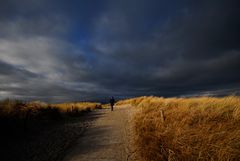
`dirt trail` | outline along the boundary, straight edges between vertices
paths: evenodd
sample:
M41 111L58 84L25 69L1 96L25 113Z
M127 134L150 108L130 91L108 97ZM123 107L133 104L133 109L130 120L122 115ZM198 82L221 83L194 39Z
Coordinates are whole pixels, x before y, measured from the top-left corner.
M124 161L131 160L131 153L130 141L131 141L130 137L131 131L128 123L130 120L133 112L132 108L126 107L116 107L113 112L108 109L97 110L90 114L90 117L98 117L93 123L79 139L76 144L67 154L64 159L64 161Z

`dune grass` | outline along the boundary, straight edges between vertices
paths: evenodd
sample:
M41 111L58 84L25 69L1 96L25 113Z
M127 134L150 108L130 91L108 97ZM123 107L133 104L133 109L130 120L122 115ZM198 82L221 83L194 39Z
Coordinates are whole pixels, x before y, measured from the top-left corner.
M173 161L214 160L220 161L233 160L240 160L240 97L234 96L227 96L229 97L218 98L210 97L188 98L170 98L148 97L141 97L118 102L118 104L130 104L138 109L138 111L134 119L134 143L139 160L148 161L154 161L169 160Z
M1 134L0 141L1 143L0 148L2 149L0 152L1 160L16 161L16 160L21 161L32 160L39 161L56 160L60 160L59 157L61 158L64 151L69 148L82 132L84 128L85 124L81 122L83 114L97 108L101 108L101 104L97 103L85 102L74 103L52 104L48 104L41 102L37 101L31 102L23 102L23 101L7 99L0 101L0 120ZM79 125L75 125L76 122Z
M56 104L49 104L42 102L38 101L30 102L27 103L19 100L14 100L6 99L1 101L0 102L0 117L6 117L10 118L11 117L15 118L36 117L45 114L49 116L49 119L51 119L49 114L57 115L61 115L73 113L79 113L87 111L92 111L90 110L101 108L101 104L100 103L88 102L66 103Z
M73 121L83 114L92 110L101 108L102 107L100 103L86 102L71 103L53 104L49 104L42 102L38 101L30 102L25 102L18 100L14 100L6 99L1 101L0 102L0 121L1 129L2 133L4 133L8 136L16 134L20 137L17 138L21 139L21 136L28 135L27 132L52 124L59 123L63 123Z
M62 112L79 111L79 112L84 111L90 111L96 109L101 109L102 107L103 106L99 103L89 102L78 102L76 103L68 103L54 104L50 105L52 106L59 109Z

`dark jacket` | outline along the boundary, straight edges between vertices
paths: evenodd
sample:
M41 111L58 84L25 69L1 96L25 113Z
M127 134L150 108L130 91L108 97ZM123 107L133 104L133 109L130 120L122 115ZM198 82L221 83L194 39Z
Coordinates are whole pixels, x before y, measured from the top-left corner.
M115 99L113 98L110 99L110 104L113 105L115 104Z

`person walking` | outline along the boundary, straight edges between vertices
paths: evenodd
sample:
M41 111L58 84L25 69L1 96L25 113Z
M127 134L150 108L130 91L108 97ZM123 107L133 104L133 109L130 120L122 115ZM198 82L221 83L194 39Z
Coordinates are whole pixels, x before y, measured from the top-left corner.
M111 97L110 99L111 111L113 111L113 107L115 103L115 101L114 97Z

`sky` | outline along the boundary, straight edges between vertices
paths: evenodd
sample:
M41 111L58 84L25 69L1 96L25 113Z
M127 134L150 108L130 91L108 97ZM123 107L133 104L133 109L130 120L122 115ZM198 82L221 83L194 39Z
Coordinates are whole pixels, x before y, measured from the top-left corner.
M220 95L239 94L240 88L240 1L235 0L151 0L29 0L0 0L0 99L9 98L28 100L38 100L52 102L57 102L91 100L102 100L110 97L123 98L147 95L151 95L167 97L174 97L208 95Z

